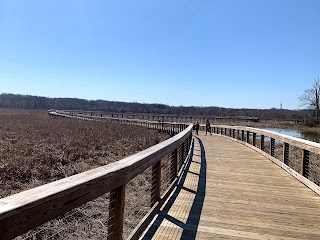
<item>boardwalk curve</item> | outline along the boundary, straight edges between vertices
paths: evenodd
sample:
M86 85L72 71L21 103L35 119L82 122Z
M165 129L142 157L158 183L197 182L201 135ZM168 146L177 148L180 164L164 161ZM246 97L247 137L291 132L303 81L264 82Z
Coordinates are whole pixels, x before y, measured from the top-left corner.
M215 135L216 136L202 136L194 139L194 151L185 176L175 192L149 228L143 239L259 239L320 239L320 197L267 158L247 147L224 137ZM206 168L206 175L198 175ZM200 167L200 163L205 164Z

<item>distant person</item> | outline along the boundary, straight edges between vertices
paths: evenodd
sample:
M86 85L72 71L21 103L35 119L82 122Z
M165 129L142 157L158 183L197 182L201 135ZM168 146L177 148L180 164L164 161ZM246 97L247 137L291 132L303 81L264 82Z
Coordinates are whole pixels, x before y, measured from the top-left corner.
M206 136L208 132L212 135L211 130L211 128L209 120L207 120L206 125Z
M195 129L197 136L198 134L198 133L200 126L198 121L195 125Z
M193 130L194 132L195 128L196 123L194 123L193 126Z

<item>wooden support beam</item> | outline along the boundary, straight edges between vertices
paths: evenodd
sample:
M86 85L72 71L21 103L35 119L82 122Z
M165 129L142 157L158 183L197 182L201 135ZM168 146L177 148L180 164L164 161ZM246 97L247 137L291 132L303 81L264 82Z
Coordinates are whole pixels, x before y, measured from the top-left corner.
M123 185L118 188L110 192L109 214L108 227L108 240L122 240L123 238L123 227L124 217L125 195L125 185Z

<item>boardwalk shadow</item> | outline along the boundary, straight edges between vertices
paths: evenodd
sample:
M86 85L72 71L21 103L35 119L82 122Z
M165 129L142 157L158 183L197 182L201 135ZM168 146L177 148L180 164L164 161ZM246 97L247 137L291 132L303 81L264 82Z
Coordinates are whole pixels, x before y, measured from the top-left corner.
M195 239L197 232L199 224L205 196L206 186L206 171L207 167L206 158L204 147L202 142L199 138L195 137L194 142L195 141L199 141L200 149L198 153L201 153L201 162L194 161L194 143L193 141L192 147L191 156L186 165L185 166L181 179L174 192L164 207L162 211L160 211L152 226L151 226L142 239L144 240L151 239L156 233L160 226L165 220L170 222L183 231L179 235L181 239ZM170 211L182 190L186 191L194 195L194 199L191 207L188 214L186 221L183 221L170 215L169 212ZM185 187L185 183L188 175L193 174L198 176L197 190L196 191L189 189ZM200 173L195 173L189 169L192 163L195 164L200 164ZM166 236L168 233L166 231Z

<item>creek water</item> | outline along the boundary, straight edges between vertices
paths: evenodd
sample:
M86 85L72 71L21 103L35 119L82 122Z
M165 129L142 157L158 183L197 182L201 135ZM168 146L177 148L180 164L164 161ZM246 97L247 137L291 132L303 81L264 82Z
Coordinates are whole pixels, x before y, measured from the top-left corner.
M315 142L320 143L320 133L309 131L304 131L287 129L275 128L263 128L263 129L279 133L286 135L303 139Z

